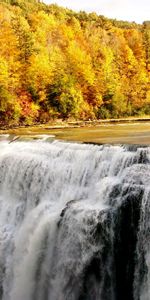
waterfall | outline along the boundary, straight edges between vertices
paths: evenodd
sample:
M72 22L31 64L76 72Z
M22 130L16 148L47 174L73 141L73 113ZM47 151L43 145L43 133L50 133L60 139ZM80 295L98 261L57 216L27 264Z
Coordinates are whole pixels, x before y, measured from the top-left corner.
M10 145L7 140L0 141L0 300L150 300L150 148L141 146L107 145L97 145L70 143L56 141L48 142L44 141L22 142L16 141Z

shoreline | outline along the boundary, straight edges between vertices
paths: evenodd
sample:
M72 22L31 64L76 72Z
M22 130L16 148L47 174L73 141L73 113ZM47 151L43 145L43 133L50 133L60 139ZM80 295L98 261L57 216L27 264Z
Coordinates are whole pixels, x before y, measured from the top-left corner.
M139 122L139 123L150 122L150 118L149 116L147 117L142 117L144 118L139 117L125 118L111 119L91 120L83 121L85 120L81 120L73 121L69 120L64 121L60 119L46 123L40 124L42 123L37 123L29 125L28 124L18 125L0 125L0 133L2 133L8 130L19 129L36 127L37 128L54 129L73 128L87 127L98 126L108 124L113 124L111 125L119 124L123 124Z

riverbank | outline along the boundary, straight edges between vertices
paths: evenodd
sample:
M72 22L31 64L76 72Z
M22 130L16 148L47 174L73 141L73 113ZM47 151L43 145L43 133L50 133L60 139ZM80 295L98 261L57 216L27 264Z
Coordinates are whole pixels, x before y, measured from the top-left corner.
M39 128L55 129L64 128L72 128L89 127L98 126L108 124L125 124L139 122L143 123L146 122L150 122L150 116L144 117L146 116L142 117L133 117L125 118L111 119L91 120L90 119L85 121L86 120L77 120L79 121L72 120L65 120L59 119L42 124L38 123L33 124L29 125L21 124L23 125L12 125L0 124L0 133L4 133L2 132L13 130L13 129L30 128L34 127Z

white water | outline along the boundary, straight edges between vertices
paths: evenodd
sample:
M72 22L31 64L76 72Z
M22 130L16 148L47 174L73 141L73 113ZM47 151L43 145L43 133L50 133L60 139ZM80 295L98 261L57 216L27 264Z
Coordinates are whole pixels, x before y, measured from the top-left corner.
M123 300L123 291L118 291L118 282L116 262L117 256L121 253L116 251L115 245L117 245L119 222L121 208L131 195L130 201L141 201L140 212L137 229L137 241L135 247L133 290L132 295L126 300L150 300L150 294L150 153L150 148L130 148L123 146L99 146L65 143L56 141L49 143L39 141L33 142L15 142L10 144L6 141L0 141L0 148L0 289L0 299L5 300L118 300ZM134 218L130 228L135 227Z

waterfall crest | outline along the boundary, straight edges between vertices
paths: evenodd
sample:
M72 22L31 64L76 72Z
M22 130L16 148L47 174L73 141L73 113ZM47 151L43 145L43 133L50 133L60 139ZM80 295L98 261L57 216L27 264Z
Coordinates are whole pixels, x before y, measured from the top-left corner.
M0 300L7 300L150 300L150 148L139 146L113 146L107 145L103 146L84 144L68 143L56 141L49 143L41 141L29 142L15 142L10 144L6 141L0 141Z

